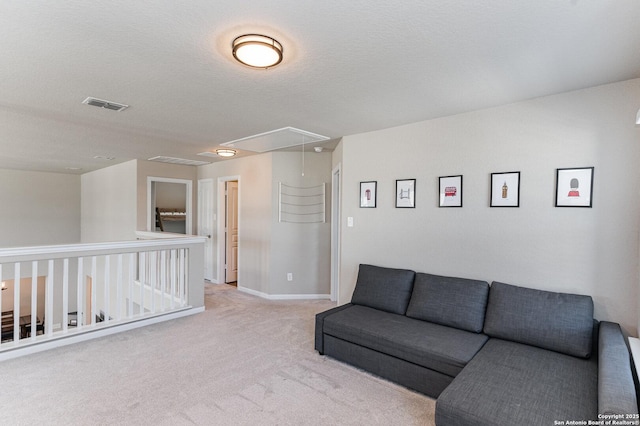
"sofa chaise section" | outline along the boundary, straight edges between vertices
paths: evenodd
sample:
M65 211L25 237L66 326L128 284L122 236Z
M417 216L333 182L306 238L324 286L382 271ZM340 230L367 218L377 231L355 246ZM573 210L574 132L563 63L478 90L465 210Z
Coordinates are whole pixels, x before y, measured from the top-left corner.
M633 415L638 413L637 399L631 370L629 353L618 323L600 322L595 328L597 332L598 355L594 354L586 359L515 342L492 338L438 398L436 405L436 425L441 426L495 426L521 424L540 425L551 425L570 420L595 424L600 420L630 416L631 421L636 421Z
M521 424L550 425L571 420L580 422L597 421L599 413L632 414L638 411L629 361L629 355L618 324L604 322L598 323L593 320L593 301L589 296L543 291L494 282L491 286L486 315L484 331L490 338L487 343L442 393L436 402L436 425L441 426L495 426ZM608 350L619 354L618 358L607 353Z
M441 394L436 403L436 425L443 426L553 425L555 421L597 419L597 361L593 359L583 359L527 345L499 339L491 338L477 355Z

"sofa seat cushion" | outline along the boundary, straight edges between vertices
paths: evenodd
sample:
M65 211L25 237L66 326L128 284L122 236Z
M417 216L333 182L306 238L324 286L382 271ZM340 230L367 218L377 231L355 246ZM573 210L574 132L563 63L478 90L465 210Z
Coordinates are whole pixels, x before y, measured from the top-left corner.
M480 349L487 340L487 336L414 319L358 305L357 304L324 318L323 332L335 337L421 366L450 376L455 377Z
M465 368L440 395L436 404L436 425L447 426L553 425L554 421L577 420L597 420L598 410L598 368L596 359L583 359L523 344L491 338Z
M579 357L588 358L592 350L593 322L593 302L591 296L544 291L495 282L491 285L483 333L493 337L531 345Z
M371 265L361 264L359 268L358 276L355 289L352 296L351 303L403 315L405 314L411 295L415 276L415 272L410 270L381 267Z
M441 276L423 273L417 273L414 282L413 292L407 309L406 316L478 333L482 332L489 290L489 284L484 281L452 277Z

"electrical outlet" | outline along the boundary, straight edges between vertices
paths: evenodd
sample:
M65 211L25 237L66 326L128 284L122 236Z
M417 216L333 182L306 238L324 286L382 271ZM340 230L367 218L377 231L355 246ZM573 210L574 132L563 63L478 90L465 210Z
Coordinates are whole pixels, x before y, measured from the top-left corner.
M292 281L293 279L293 274L291 273L287 273L287 281Z

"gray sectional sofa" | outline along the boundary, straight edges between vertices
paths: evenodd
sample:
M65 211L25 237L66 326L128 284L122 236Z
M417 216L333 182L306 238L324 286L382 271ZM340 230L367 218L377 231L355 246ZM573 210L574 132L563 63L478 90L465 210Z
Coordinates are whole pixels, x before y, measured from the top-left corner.
M637 421L638 407L629 352L620 328L616 323L594 321L593 302L589 296L542 291L495 282L490 285L483 281L433 275L406 270L361 265L351 303L321 313L316 316L315 348L320 353L353 365L437 399L435 418L437 426L521 425L551 425L569 421L595 421L614 418L605 416L619 415Z

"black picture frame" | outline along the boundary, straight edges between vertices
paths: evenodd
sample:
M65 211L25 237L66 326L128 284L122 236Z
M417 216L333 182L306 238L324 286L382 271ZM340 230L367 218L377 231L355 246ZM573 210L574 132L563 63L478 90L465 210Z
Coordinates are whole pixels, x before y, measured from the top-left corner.
M451 176L443 176L439 177L439 207L448 208L459 208L463 207L463 175L455 175Z
M401 179L396 181L396 199L395 208L415 208L415 197L416 179Z
M571 207L592 208L593 200L594 167L582 167L578 168L560 168L556 169L556 184L555 207Z
M519 207L520 193L520 171L516 171L510 172L491 173L491 190L490 207Z
M377 181L364 181L360 183L360 208L377 208Z

